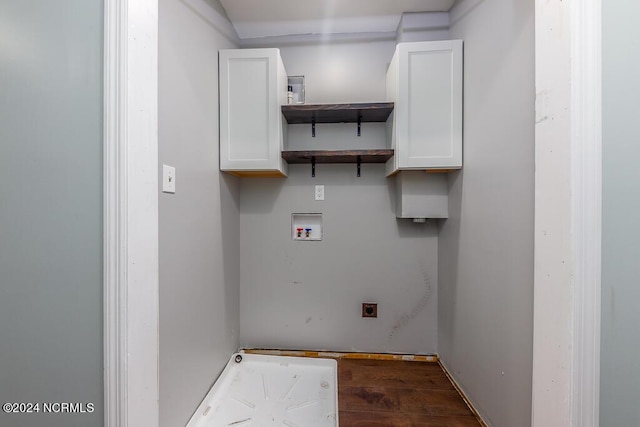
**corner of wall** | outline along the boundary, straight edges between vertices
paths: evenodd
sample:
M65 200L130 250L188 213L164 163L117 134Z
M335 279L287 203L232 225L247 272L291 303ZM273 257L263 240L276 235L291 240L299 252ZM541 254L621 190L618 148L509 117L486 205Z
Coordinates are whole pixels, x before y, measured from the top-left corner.
M443 40L450 39L450 23L449 12L419 12L417 13L403 13L396 31L396 42L428 41Z
M239 344L239 286L240 282L239 237L239 180L219 171L218 132L218 49L237 47L237 37L230 23L211 4L214 0L159 0L159 163L176 167L176 194L159 193L160 278L160 426L185 425Z
M441 225L439 236L439 320L438 346L442 362L486 421L496 425L529 425L531 418L531 400L533 313L534 138L534 3L516 0L459 0L450 12L452 39L465 39L464 60L464 165L462 170L449 176L450 217Z
M231 42L239 46L240 40L234 27L224 12L224 9L218 0L179 0L182 2L204 19Z

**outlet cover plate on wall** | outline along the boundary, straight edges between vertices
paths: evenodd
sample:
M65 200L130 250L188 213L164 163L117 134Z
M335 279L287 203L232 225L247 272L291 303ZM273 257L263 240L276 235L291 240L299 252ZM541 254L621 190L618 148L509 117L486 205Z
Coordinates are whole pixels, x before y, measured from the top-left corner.
M163 164L163 174L162 187L162 191L166 193L175 193L175 167L168 166Z
M315 200L318 201L324 201L325 199L324 185L315 185Z
M377 318L377 303L362 303L362 317L371 318Z

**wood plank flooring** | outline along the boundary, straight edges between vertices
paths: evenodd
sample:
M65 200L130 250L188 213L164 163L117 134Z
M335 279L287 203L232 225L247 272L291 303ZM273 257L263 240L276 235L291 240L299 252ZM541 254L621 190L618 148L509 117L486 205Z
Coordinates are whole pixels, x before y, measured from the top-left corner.
M346 359L338 359L338 388L339 422L341 427L411 427L415 426L436 427L477 427L481 425L437 363L398 361Z

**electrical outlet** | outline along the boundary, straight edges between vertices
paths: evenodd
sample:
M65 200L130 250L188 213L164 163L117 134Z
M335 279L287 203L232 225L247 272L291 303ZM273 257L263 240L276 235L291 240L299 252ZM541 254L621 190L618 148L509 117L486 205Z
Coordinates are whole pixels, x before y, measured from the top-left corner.
M315 200L318 201L323 201L324 199L324 185L315 185Z
M362 303L362 317L373 318L377 318L377 303Z

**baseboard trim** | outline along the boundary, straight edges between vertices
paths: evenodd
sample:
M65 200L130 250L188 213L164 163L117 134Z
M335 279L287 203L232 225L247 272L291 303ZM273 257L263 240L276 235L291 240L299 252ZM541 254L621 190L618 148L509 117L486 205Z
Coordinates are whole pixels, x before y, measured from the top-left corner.
M380 360L411 361L436 363L440 360L437 355L413 355L401 354L379 353L338 352L326 351L290 350L264 349L241 349L242 352L249 354L258 354L284 356L303 357L333 358L336 359L359 359Z
M479 413L465 394L461 388L447 369L445 365L438 359L438 363L449 380L453 385L467 406L475 416L482 427L490 427L483 419Z

